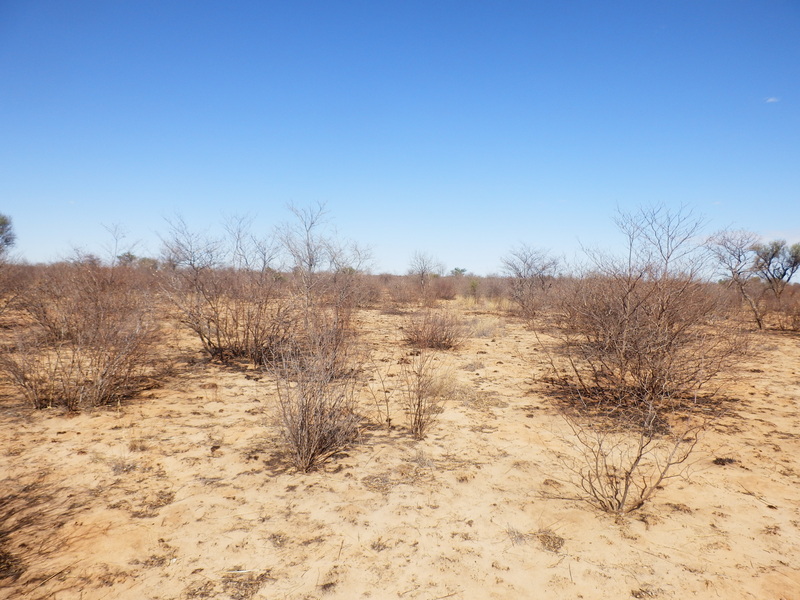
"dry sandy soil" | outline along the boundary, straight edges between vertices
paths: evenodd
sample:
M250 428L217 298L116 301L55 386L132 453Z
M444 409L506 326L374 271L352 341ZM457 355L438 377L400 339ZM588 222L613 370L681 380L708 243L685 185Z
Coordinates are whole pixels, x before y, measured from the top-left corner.
M772 332L760 335L761 356L741 365L738 379L728 391L729 411L705 433L684 477L670 480L647 506L618 520L579 500L557 452L565 448L568 429L541 382L548 365L533 335L520 323L484 308L460 306L475 332L459 351L440 353L438 360L454 374L460 387L424 441L414 441L405 429L401 407L393 405L395 429L370 426L376 411L371 395L363 393L365 421L361 442L308 475L291 470L281 452L273 414L276 400L273 382L259 371L209 364L187 339L176 334L171 343L180 368L172 379L117 408L66 415L57 411L31 411L7 388L0 399L1 522L9 531L4 568L17 576L0 579L0 598L66 599L317 598L481 598L709 598L800 599L800 338ZM364 340L391 387L409 349L401 343L403 316L372 311L363 314Z

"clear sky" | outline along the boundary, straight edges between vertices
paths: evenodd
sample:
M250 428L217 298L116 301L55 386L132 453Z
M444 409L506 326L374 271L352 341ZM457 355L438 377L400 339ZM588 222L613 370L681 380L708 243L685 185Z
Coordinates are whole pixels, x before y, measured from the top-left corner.
M522 241L570 257L583 246L609 246L617 238L611 218L617 211L655 204L684 205L707 218L709 231L728 226L750 229L766 237L800 241L800 3L796 0L709 0L555 1L387 0L339 1L0 0L0 212L13 218L19 256L34 263L66 257L74 245L95 252L109 239L104 226L120 224L140 255L157 255L168 218L180 213L192 228L215 230L227 215L254 215L256 228L265 232L290 216L285 206L325 203L340 235L372 248L375 272L404 272L416 250L426 252L446 264L484 274L499 270L501 257Z

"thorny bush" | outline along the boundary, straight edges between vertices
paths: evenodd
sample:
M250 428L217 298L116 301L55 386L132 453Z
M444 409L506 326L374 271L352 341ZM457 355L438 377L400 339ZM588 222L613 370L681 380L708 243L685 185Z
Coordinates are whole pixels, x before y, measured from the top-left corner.
M71 262L53 265L43 270L19 305L29 321L16 332L13 346L0 353L0 365L32 405L37 408L63 406L71 410L117 402L147 385L148 377L160 368L154 348L159 338L159 329L155 320L153 299L136 285L136 278L130 267L104 266L94 257L80 256Z

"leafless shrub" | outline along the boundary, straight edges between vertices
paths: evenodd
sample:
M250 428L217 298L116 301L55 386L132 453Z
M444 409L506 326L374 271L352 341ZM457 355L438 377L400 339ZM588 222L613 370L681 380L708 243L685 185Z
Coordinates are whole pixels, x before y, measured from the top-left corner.
M288 301L296 312L296 326L288 348L284 348L276 366L280 414L284 437L296 468L304 472L311 470L353 442L357 436L360 418L356 411L355 376L362 367L364 358L356 342L353 326L354 313L362 301L362 270L367 256L354 245L342 245L321 230L325 213L322 205L309 209L291 208L296 220L282 229L279 235L284 253L292 274L288 288Z
M576 415L566 417L573 436L568 439L572 453L561 456L564 463L575 478L574 482L583 493L587 501L603 511L620 515L634 511L644 505L663 485L666 480L682 475L706 422L702 420L693 420L671 423L651 410L642 412L626 421L603 421L596 418L591 421Z
M416 252L413 256L409 267L408 274L415 283L419 299L423 304L428 305L432 303L435 299L432 287L432 282L441 276L444 270L443 264L429 254L422 252Z
M378 277L382 291L382 297L384 301L384 312L396 312L400 311L401 307L414 303L416 294L414 287L414 283L409 276L405 276L388 274L381 274Z
M0 252L0 319L18 305L18 301L27 293L28 284L32 272L32 268L6 261Z
M564 294L559 333L566 362L565 372L571 375L571 384L579 388L581 398L613 406L653 406L656 411L679 399L691 399L701 392L712 393L711 383L734 366L747 349L747 337L735 324L727 321L716 300L711 285L701 280L702 256L693 241L699 224L686 215L674 215L657 210L636 216L624 215L619 222L628 239L628 257L622 260L602 255L593 255L594 269L573 283L573 289Z
M457 294L457 282L455 277L451 276L440 276L433 279L431 283L431 295L434 300L452 300L456 298Z
M158 328L154 317L152 299L130 285L124 267L104 266L92 257L81 257L70 263L64 263L45 270L20 305L33 322L18 331L12 348L8 348L0 354L0 365L33 407L64 406L70 410L118 402L146 384L146 378L157 371L153 349L158 337Z
M62 406L72 410L118 402L146 386L147 376L155 373L149 349L151 345L150 336L142 335L140 331L130 330L96 338L95 344L86 345L73 342L64 342L48 347L44 340L28 337L23 338L18 342L15 353L5 353L0 358L2 366L33 407L40 408Z
M787 320L787 327L794 331L800 331L800 284L794 284L787 286L784 296L785 303L784 307Z
M290 451L294 467L303 472L308 472L353 442L357 438L360 419L356 411L355 377L340 375L342 346L336 347L336 334L321 334L314 341L311 351L304 354L284 354L276 371L280 418L285 442ZM334 360L330 357L338 356L340 360Z
M294 305L300 308L305 323L310 323L321 308L327 308L332 314L332 318L344 328L348 327L354 312L366 297L363 274L369 260L369 253L354 243L342 243L324 230L326 212L323 204L307 209L289 207L296 219L281 229L279 236L291 274L291 290Z
M297 345L303 354L308 354L313 362L321 362L334 377L343 378L354 377L362 371L366 356L363 346L359 342L357 332L350 322L346 324L337 319L336 314L333 310L319 312L310 323L308 329Z
M463 343L467 336L466 328L461 320L453 314L444 311L426 310L411 316L406 321L404 327L405 340L414 347L442 350L456 349Z
M278 233L284 262L291 271L286 280L286 295L283 301L292 319L283 321L287 324L292 323L291 335L277 348L293 360L305 361L308 356L312 362L327 361L326 369L336 377L349 376L353 363L354 317L358 309L368 301L370 290L364 283L364 271L369 255L355 244L341 243L324 230L325 214L324 205L306 209L291 207L295 220L281 228ZM272 356L270 361L280 357Z
M300 325L300 318L297 310L287 302L276 302L267 315L262 313L258 328L258 336L252 337L247 356L255 365L268 366L274 363L279 363L285 355L289 355L300 352L305 340Z
M181 219L172 222L169 235L164 241L164 261L169 267L163 275L165 295L178 311L181 321L198 336L206 352L215 359L246 358L255 364L280 352L281 345L291 336L292 312L282 300L281 287L282 278L275 266L277 251L269 241L258 239L249 233L247 222L240 219L229 223L227 238L218 239L192 232Z
M510 291L511 299L522 316L532 320L545 305L548 292L556 275L559 263L558 259L551 257L544 251L524 245L511 251L508 256L503 259L503 269L510 279Z
M410 430L415 439L421 440L443 409L444 402L449 395L453 387L451 380L442 371L436 363L436 359L434 354L423 351L411 356L408 361L403 364L401 371L401 378L404 385L403 392L403 399Z
M509 297L508 285L508 281L506 277L494 276L491 275L482 279L480 285L480 289L484 298L491 301L498 303Z
M640 279L591 277L580 281L580 291L569 300L562 325L563 346L568 362L567 370L585 398L602 403L612 408L645 405L651 401L661 404L694 397L702 391L712 394L722 375L730 370L747 350L747 337L735 324L715 319L717 306L706 285L686 278L674 278L651 281Z
M385 303L386 297L386 288L382 275L374 275L363 272L359 274L360 278L360 291L358 295L358 308L379 308Z
M707 400L718 390L722 376L731 370L747 350L747 338L735 324L727 321L710 284L702 280L704 254L695 241L701 224L686 213L655 209L632 215L622 214L617 222L627 239L627 255L620 259L597 253L592 254L593 270L572 282L574 289L564 295L559 330L563 363L554 358L553 365L573 400L565 414L573 434L572 443L581 455L574 467L582 491L601 509L622 514L640 507L692 452L703 424L685 428L673 416L678 409L705 409Z

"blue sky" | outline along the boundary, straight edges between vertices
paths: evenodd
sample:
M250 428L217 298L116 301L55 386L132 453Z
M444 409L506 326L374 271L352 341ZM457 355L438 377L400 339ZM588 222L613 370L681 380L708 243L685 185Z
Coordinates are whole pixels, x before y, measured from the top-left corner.
M486 273L500 270L500 258L519 242L546 248L570 258L584 246L613 247L617 239L612 220L615 211L662 203L671 207L684 205L708 220L708 231L730 226L750 229L765 237L800 241L800 2L792 0L671 0L527 2L458 0L237 2L118 0L0 0L0 212L11 216L18 238L17 255L32 262L57 260L76 246L96 252L109 240L104 226L120 224L140 255L157 255L167 219L180 213L193 229L216 231L227 215L252 215L263 233L290 217L285 206L325 203L338 234L372 248L375 272L404 272L416 250L433 255L446 265Z

